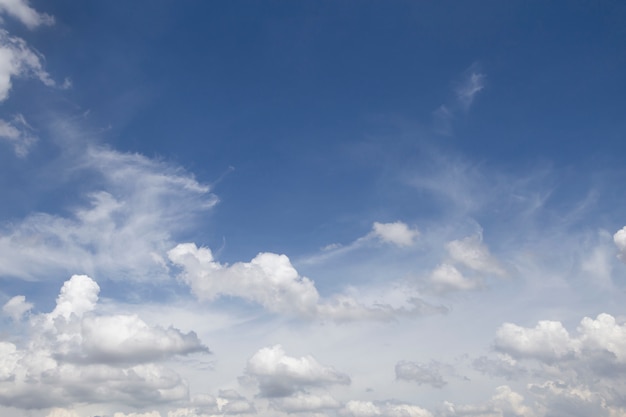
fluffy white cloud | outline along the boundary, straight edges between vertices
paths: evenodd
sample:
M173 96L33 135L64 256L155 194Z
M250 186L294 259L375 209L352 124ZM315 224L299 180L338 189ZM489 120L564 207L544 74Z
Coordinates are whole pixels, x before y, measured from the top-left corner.
M287 256L268 253L262 253L258 255L249 263L237 263L231 266L220 264L214 260L212 253L209 248L199 248L194 244L189 243L178 245L168 252L169 259L176 264L183 267L184 271L181 277L198 297L203 299L212 300L221 295L235 296L255 301L272 312L297 312L303 315L314 315L319 298L319 295L312 281L305 277L301 277L291 264Z
M285 397L291 395L308 387L321 387L336 384L348 385L351 381L349 376L336 370L332 367L323 365L311 356L304 356L299 358L287 356L281 345L276 345L272 347L262 348L249 359L246 369L246 374L258 382L261 395L265 397Z
M69 158L67 169L74 174L94 178L99 188L89 193L87 206L79 206L67 217L42 213L32 214L21 221L4 226L0 234L0 275L31 279L47 276L52 272L62 274L79 271L112 279L154 280L168 276L165 251L174 245L175 235L186 230L199 213L215 205L217 200L208 187L199 183L190 175L166 163L155 161L138 154L126 154L95 146L89 146L85 149L76 150L76 159Z
M616 232L613 237L614 242L617 247L619 252L617 257L626 263L626 225L625 227Z
M63 407L76 402L86 403L114 402L135 406L175 401L188 398L187 383L175 372L153 361L207 350L193 332L185 334L174 328L164 329L158 326L149 326L138 317L118 315L110 316L98 314L97 304L99 288L96 282L86 276L76 275L64 284L57 299L56 307L49 313L30 315L29 331L19 343L0 342L0 404L23 408Z
M321 298L313 282L307 278L299 275L287 256L270 253L261 253L249 262L239 262L232 265L221 264L215 260L210 249L199 247L192 243L185 243L176 246L168 252L169 259L175 264L182 268L180 279L187 284L198 298L211 301L221 296L233 296L258 303L270 312L297 315L310 318L328 318L339 321L348 321L369 319L376 320L389 320L402 315L416 315L442 313L442 308L431 306L410 293L403 293L405 301L408 297L408 305L396 308L378 301L365 305L352 296L344 294L336 294L326 299Z
M11 317L16 321L20 320L24 314L32 309L33 305L32 303L26 302L26 297L20 295L12 298L4 305L2 309L3 313Z
M468 290L474 289L478 287L480 283L477 281L466 278L462 274L455 266L447 263L443 263L436 268L430 275L430 280L436 291L443 292L449 291Z
M396 364L395 369L396 378L400 380L412 381L420 385L424 384L432 386L436 388L441 388L447 384L442 374L443 371L447 370L448 366L437 362L432 362L428 364L424 364L408 361L401 361Z
M54 24L54 18L47 14L38 12L29 5L27 0L0 0L0 12L5 13L17 19L31 30L41 25L50 25Z
M503 277L506 273L497 260L492 256L487 247L482 241L481 236L477 235L458 240L452 241L445 245L452 260L479 273L487 274L491 274Z
M578 350L575 342L560 322L556 321L540 321L535 328L524 328L511 323L505 323L498 330L496 336L495 345L496 349L509 354L514 357L523 357L534 358L547 361L552 361L560 359L573 354Z
M16 115L12 121L7 121L0 118L0 140L4 140L13 146L15 154L20 157L24 157L28 154L31 147L36 143L37 139L33 134L32 129L28 124L22 115Z
M400 247L405 247L413 245L416 239L419 235L419 231L416 229L411 229L403 222L398 221L391 223L383 223L375 222L373 225L372 235L385 242L393 244Z

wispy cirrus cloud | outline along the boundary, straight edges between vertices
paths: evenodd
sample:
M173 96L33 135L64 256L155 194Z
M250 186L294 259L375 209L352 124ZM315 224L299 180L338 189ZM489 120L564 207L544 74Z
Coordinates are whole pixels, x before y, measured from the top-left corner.
M35 9L30 6L28 0L0 0L0 13L5 13L18 20L31 30L43 25L53 25L55 21L54 17L48 14L36 11Z

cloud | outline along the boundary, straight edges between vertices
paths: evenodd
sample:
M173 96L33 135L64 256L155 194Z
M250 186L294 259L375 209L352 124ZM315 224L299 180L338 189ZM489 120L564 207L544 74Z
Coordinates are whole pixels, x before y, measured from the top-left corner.
M47 86L51 87L57 85L43 68L43 57L38 53L29 47L24 40L19 38L10 36L6 30L0 28L0 102L6 100L12 87L12 78L17 77L32 77L37 79Z
M300 392L299 392L287 397L274 398L271 402L272 407L278 410L289 413L314 412L318 412L331 409L337 409L341 407L341 403L328 394L318 395Z
M37 137L32 134L32 129L25 120L22 115L18 115L13 118L13 121L7 121L0 118L0 140L4 140L13 146L15 154L19 157L23 157L27 156L31 148L37 141Z
M419 298L413 291L402 293L402 300L406 305L397 307L378 301L371 304L364 304L351 295L341 294L334 294L326 299L321 298L313 282L309 279L300 275L291 263L287 256L270 253L261 253L249 262L240 262L230 265L220 263L214 260L211 250L207 248L198 248L194 243L185 243L176 246L168 252L169 259L176 265L182 268L179 278L190 287L192 291L199 299L211 301L224 296L232 296L257 303L270 312L298 316L305 318L326 318L338 321L369 320L391 320L398 316L409 316L440 313L447 311L441 307L432 306Z
M524 404L524 397L520 394L512 390L509 386L504 385L496 388L495 393L490 400L483 404L475 404L457 405L446 401L440 417L461 417L466 416L489 417L533 417L537 415L534 410Z
M487 246L482 243L482 237L479 235L467 237L463 239L450 241L446 246L449 254L452 260L479 273L486 274L491 274L499 276L507 275L505 271L500 265L498 261L491 255Z
M91 179L85 186L88 190L87 203L74 206L66 216L44 213L34 213L19 221L4 225L0 234L0 275L34 279L54 273L63 275L78 271L111 279L156 280L168 276L165 251L173 246L176 235L185 231L195 222L198 214L214 206L218 202L209 187L200 183L180 168L136 154L121 153L99 146L89 146L72 151L72 156L65 160L62 175L68 182L77 177Z
M540 321L535 328L524 328L511 323L505 323L498 330L496 336L495 345L496 349L518 358L533 358L548 362L561 359L567 356L573 355L577 349L575 342L560 322L556 321Z
M411 229L403 222L398 221L391 223L383 223L375 222L373 225L373 229L372 234L384 242L391 243L400 247L405 247L413 245L415 240L419 235L419 231L416 229Z
M97 403L112 402L134 406L143 406L156 403L165 403L188 398L187 383L174 371L155 362L194 352L207 352L193 331L185 334L171 327L167 330L157 326L149 326L137 316L107 315L98 314L97 304L99 287L90 277L76 275L64 284L57 299L55 308L49 313L31 314L26 333L21 341L0 343L0 404L21 408L32 408L63 407L76 403Z
M27 27L32 30L42 25L50 25L54 24L54 17L44 13L40 13L35 10L29 5L27 0L0 0L0 13L5 13L18 20Z
M378 402L351 400L346 403L340 413L342 416L355 417L432 417L432 413L425 409L414 405L394 402Z
M11 317L15 321L19 321L23 315L32 309L33 304L25 301L25 296L20 295L12 298L4 305L2 309L3 313Z
M619 252L618 257L619 259L626 263L626 225L625 227L616 232L613 237L614 242L617 247Z
M281 345L270 347L262 348L249 359L246 369L246 374L256 380L258 383L261 396L270 398L285 397L312 387L323 387L336 384L348 385L351 381L349 376L336 370L332 367L323 365L311 356L304 356L299 358L287 356Z
M453 265L443 263L436 268L430 275L430 280L433 285L435 290L439 292L472 290L476 288L481 284L477 281L471 280L463 276L461 272Z
M433 361L428 364L424 364L408 361L401 361L396 364L395 369L396 379L414 382L420 385L425 384L437 388L441 388L447 384L442 374L443 371L448 371L449 366Z

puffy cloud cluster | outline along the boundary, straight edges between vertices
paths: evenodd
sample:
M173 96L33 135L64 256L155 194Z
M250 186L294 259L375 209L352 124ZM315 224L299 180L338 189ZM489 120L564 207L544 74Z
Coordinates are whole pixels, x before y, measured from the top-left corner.
M169 259L182 269L180 279L187 284L198 298L211 301L221 296L233 296L259 304L270 312L297 315L304 317L328 318L339 321L364 320L362 319L388 320L400 315L416 315L442 312L440 308L431 306L415 297L408 300L409 307L395 308L386 304L365 305L349 295L337 294L327 299L321 298L313 282L309 279L300 275L291 263L287 256L270 253L261 253L249 262L239 262L232 265L221 264L215 260L210 249L199 247L192 243L185 243L176 246L168 252Z
M56 306L51 312L31 316L29 322L30 328L29 339L18 342L0 342L0 404L24 408L43 408L53 406L63 406L77 402L111 402L136 406L185 399L188 395L187 383L176 373L154 361L195 352L207 352L206 348L193 332L185 334L171 327L167 329L156 326L150 326L136 316L112 315L98 315L97 310L99 287L89 276L75 275L64 284L57 299Z
M287 356L281 345L270 347L262 348L249 359L246 369L246 375L252 378L258 383L261 396L270 398L287 397L297 393L302 394L305 389L315 387L324 387L336 384L346 385L351 383L349 376L336 370L332 367L323 365L311 356L304 356L299 358ZM303 403L319 401L324 404L329 401L316 400L306 396L298 396L291 399L289 403L294 409L296 403Z

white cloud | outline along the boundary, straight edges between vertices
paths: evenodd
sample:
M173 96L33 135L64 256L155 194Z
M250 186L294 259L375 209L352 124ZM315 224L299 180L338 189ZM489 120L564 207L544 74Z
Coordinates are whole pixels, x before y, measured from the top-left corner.
M30 6L27 0L0 0L0 13L5 13L17 19L30 29L34 29L39 26L44 25L50 25L54 24L54 18L47 14L38 12Z
M313 282L309 279L300 275L291 263L287 256L270 253L261 253L249 262L239 262L232 265L216 263L210 248L198 248L194 243L185 243L176 246L168 252L169 259L183 270L179 276L199 299L211 301L222 296L232 296L257 303L270 312L297 315L304 318L326 318L338 321L371 320L390 320L398 316L410 316L440 313L448 311L441 307L433 306L420 299L414 291L404 291L402 297L403 305L397 307L384 303L383 297L368 304L361 303L359 299L347 294L335 294L325 299L321 298ZM384 296L388 289L378 292L378 297Z
M86 149L80 149L66 162L62 176L78 176L92 178L93 184L86 205L76 205L68 216L39 213L32 214L20 221L5 225L0 235L0 275L34 279L54 273L65 274L78 271L111 279L156 280L168 276L165 251L174 245L173 240L177 234L187 230L200 213L215 205L217 200L208 187L200 183L179 168L135 154L124 154L101 147L88 145Z
M617 257L626 263L626 225L625 227L616 232L613 237L614 242L617 247L619 252Z
M49 75L43 68L43 57L28 46L24 40L19 38L10 36L6 30L0 28L0 102L7 98L12 87L12 78L17 77L33 77L38 79L44 84L51 87L56 85Z
M310 355L298 358L287 356L281 345L276 345L272 347L262 348L249 359L246 369L246 374L256 380L259 385L260 395L266 397L287 397L306 388L315 387L322 387L337 384L346 385L351 383L349 376L336 370L332 367L323 365Z
M56 307L49 313L31 315L27 333L16 343L0 342L0 404L22 408L64 407L75 402L84 403L112 402L136 406L181 400L188 397L187 383L174 371L154 362L193 352L207 351L193 332L185 334L171 327L166 330L158 326L149 326L138 317L118 315L110 316L99 314L97 303L99 286L87 276L74 276L63 285L57 300Z
M482 417L533 417L537 415L535 411L528 406L524 405L524 397L520 394L512 390L509 386L504 385L496 388L495 393L490 400L483 404L471 404L457 405L450 402L445 402L443 411L440 417L461 417L465 416Z
M157 411L148 411L150 412L136 413L130 413L126 414L121 412L118 412L114 413L113 417L161 417L161 414Z
M523 357L534 358L547 361L554 361L575 353L578 349L575 342L560 322L556 321L539 321L536 327L531 329L518 326L511 323L505 323L498 329L495 342L496 349L507 353L514 357Z
M480 234L449 242L446 247L450 256L454 261L471 269L477 272L485 274L491 274L503 277L506 273L497 260L492 256L487 247L482 241Z
M33 305L32 303L26 302L26 297L20 295L12 298L4 305L2 309L3 313L11 317L13 320L18 321L21 319L24 314L32 309Z
M393 244L400 247L405 247L413 245L415 240L419 235L419 231L416 229L411 229L403 222L398 221L391 223L383 223L375 222L373 225L373 235L385 242Z
M0 118L0 139L5 141L12 145L15 153L19 157L23 157L27 156L32 146L36 143L37 139L32 133L32 129L25 120L22 115L18 115L13 118L13 121L7 121Z
M312 281L305 277L301 277L291 264L287 256L268 253L262 253L258 255L249 263L237 263L231 266L216 263L209 248L199 248L194 244L188 243L178 245L167 253L171 261L184 268L181 278L199 298L212 300L221 295L236 296L255 301L270 311L277 312L296 312L306 316L314 314L319 299L319 295Z
M436 268L430 275L430 279L435 289L440 292L469 290L477 288L480 283L476 281L464 277L458 269L453 265L443 263Z
M343 416L356 417L432 417L432 413L425 409L418 406L409 404L392 402L380 402L376 403L369 401L364 401L352 400L346 403L340 414Z
M337 409L341 407L341 403L328 394L315 395L307 393L298 392L293 395L287 397L283 397L272 399L271 403L273 408L289 413L309 412L313 412L331 409Z

